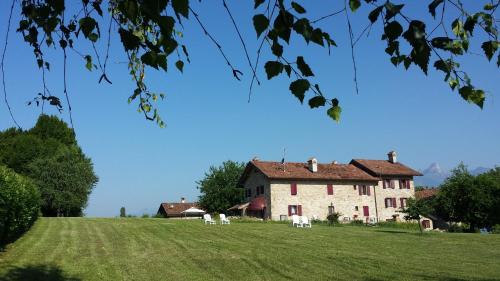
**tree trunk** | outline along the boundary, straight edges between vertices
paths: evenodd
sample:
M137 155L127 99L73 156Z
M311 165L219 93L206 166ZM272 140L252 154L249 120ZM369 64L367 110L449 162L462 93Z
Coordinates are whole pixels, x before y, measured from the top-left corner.
M423 232L421 222L419 218L417 221L419 226L420 234L424 233Z

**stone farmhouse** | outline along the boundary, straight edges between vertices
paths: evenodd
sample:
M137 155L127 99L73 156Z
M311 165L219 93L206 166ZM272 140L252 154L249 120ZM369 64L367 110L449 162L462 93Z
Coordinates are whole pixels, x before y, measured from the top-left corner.
M324 164L318 163L317 158L311 158L305 163L275 162L262 161L254 159L248 163L239 182L240 187L245 189L246 204L242 204L243 212L249 215L274 220L287 220L294 214L325 220L329 213L337 212L342 213L340 221L361 220L368 222L375 222L391 220L403 220L403 214L398 211L405 205L408 198L413 197L415 193L413 177L423 174L397 161L396 152L390 151L387 160L376 160L354 159L348 164L342 164L334 162Z

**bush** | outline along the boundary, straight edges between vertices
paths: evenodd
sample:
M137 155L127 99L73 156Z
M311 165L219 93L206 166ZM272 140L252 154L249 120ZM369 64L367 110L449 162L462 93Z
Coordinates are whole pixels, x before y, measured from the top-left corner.
M13 241L29 229L38 217L40 209L40 196L35 184L28 179L3 166L0 166L0 246Z
M448 232L457 233L463 233L464 231L464 227L462 225L454 224L450 224L449 229L448 227Z
M140 217L143 218L150 218L150 215L148 214L144 214Z
M359 226L363 226L365 224L363 220L360 220L356 219L351 221L350 220L349 225Z
M339 219L342 214L338 212L334 212L330 214L327 217L327 218L329 225L339 224L337 223L339 223Z
M381 222L377 223L377 226L389 228L405 229L412 230L419 230L419 226L418 223L414 222L401 222L391 221L387 221L385 222Z
M500 224L497 224L493 226L491 232L493 234L500 234Z

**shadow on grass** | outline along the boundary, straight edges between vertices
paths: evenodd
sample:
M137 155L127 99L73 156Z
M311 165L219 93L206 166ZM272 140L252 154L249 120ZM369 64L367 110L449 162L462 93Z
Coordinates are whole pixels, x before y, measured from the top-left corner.
M46 281L79 281L82 279L67 276L61 269L55 266L43 265L30 265L23 267L15 267L11 269L4 274L0 276L0 281L25 281L29 280Z
M412 234L411 232L398 230L375 230L375 232L391 233L392 234Z

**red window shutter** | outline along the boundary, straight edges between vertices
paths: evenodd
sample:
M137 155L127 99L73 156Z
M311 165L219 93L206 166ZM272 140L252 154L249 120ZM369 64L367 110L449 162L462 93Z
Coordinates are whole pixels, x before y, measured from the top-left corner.
M327 194L329 195L333 195L333 185L331 184L327 184Z
M296 195L297 193L297 185L296 183L292 183L291 186L291 195Z
M388 208L388 200L387 199L389 198L385 198L384 200L385 204L385 208Z
M392 198L393 207L396 208L397 206L396 202L396 198Z
M290 205L288 205L288 216L291 216L292 214L292 206Z
M363 215L365 216L369 216L369 207L367 206L363 206Z
M362 194L362 187L363 186L359 185L357 186L360 197Z
M387 187L387 181L385 180L383 180L383 188L386 189Z
M412 188L410 186L410 180L406 180L406 188L408 189Z
M403 189L404 181L403 180L399 180L399 189Z
M368 185L366 186L367 190L367 195L370 196L371 196L371 187Z
M301 205L297 205L297 212L299 216L302 216L302 206Z
M403 208L405 207L405 198L400 198L400 207Z

